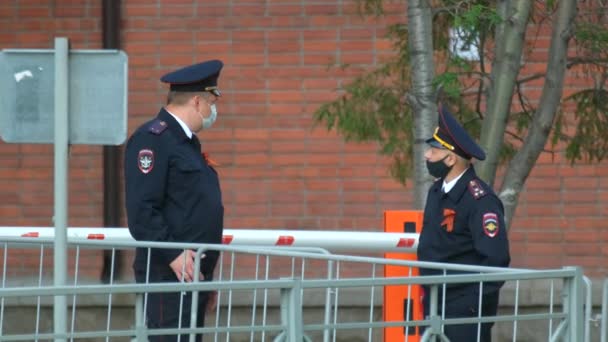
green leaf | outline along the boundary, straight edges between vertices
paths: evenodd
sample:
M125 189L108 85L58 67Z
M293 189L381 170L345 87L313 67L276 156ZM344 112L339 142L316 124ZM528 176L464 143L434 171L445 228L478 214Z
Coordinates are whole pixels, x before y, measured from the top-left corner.
M576 108L574 112L575 130L574 135L570 137L566 150L566 156L571 163L580 160L590 162L597 161L601 161L606 157L608 150L608 91L601 89L586 89L573 94L564 100L575 102Z

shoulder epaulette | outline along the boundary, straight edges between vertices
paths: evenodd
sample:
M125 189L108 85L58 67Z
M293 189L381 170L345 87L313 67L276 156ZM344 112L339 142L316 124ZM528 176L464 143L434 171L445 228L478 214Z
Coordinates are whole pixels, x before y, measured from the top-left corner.
M165 121L159 120L157 119L152 122L148 129L149 131L150 132L156 135L159 135L165 131L168 127L167 123Z
M469 191L476 200L481 198L487 194L487 192L483 187L478 180L474 179L468 182L468 189Z

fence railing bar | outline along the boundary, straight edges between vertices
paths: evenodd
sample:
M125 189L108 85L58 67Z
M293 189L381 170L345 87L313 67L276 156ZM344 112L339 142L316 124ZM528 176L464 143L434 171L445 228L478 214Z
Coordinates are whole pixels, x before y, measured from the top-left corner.
M583 340L587 338L588 311L591 307L590 281L582 276L581 268L571 268L539 270L497 268L480 268L463 265L432 264L436 267L442 266L442 274L431 276L412 276L412 266L423 267L430 264L405 260L389 260L381 258L313 253L311 249L255 248L198 244L163 244L163 248L174 248L179 245L194 246L200 249L220 250L220 280L211 282L195 282L150 283L150 252L148 256L146 283L118 284L111 280L109 284L80 284L80 249L93 246L79 243L69 246L77 249L73 285L57 286L45 285L45 244L40 244L40 257L38 273L38 286L20 286L6 287L6 275L3 280L0 296L2 300L0 318L5 318L4 306L19 302L21 297L29 297L25 302L36 300L36 328L29 341L42 339L50 334L42 330L41 306L47 303L47 297L73 295L73 317L76 311L77 296L94 295L92 303L108 297L106 330L93 332L108 340L122 330L111 330L112 315L116 310L115 301L122 297L117 294L134 294L140 297L151 293L172 292L197 293L203 291L224 291L227 295L227 305L218 307L215 327L204 328L182 327L181 317L176 329L145 329L144 334L150 336L177 332L181 334L214 333L216 337L221 333L228 340L238 331L247 333L250 340L256 340L256 334L261 332L262 340L271 336L267 326L273 326L273 318L269 316L270 306L280 293L291 292L286 303L291 317L301 318L303 293L312 290L310 305L316 309L317 294L325 292L325 317L322 324L304 325L302 321L295 322L285 321L276 327L278 332L299 336L299 331L313 329L323 334L325 341L338 339L338 332L344 329L366 329L368 340L374 340L374 329L398 323L400 327L423 326L427 321L412 321L410 306L405 311L405 323L374 321L376 306L376 291L378 286L407 286L408 299L412 296L414 285L428 285L443 293L440 305L435 304L442 312L429 321L435 323L434 333L438 334L444 326L455 324L476 324L479 340L481 324L489 322L513 322L513 337L517 339L519 321L549 321L549 330L553 327L553 320L561 322L554 333L550 331L553 339L566 332L569 339ZM450 290L448 284L477 284L479 291L478 314L473 318L445 318L445 299ZM484 285L497 281L515 281L515 301L513 315L481 316ZM550 308L539 313L525 314L520 311L521 281L551 280L550 295ZM340 294L344 297L357 287L362 289L351 293L365 293L363 297L354 299L362 307L368 309L368 318L358 322L344 322ZM249 326L235 325L235 298L250 299L253 290L252 320ZM243 261L241 255L256 257L255 280L238 277L236 264ZM379 265L395 265L409 268L409 276L387 278L376 274ZM564 311L554 313L555 280L564 281ZM76 331L76 320L72 317L72 330L64 335L49 335L55 338L81 338L92 331ZM262 324L257 326L257 296L260 289L264 290ZM229 272L223 272L225 252L231 253ZM317 267L320 262L327 263L327 278L318 275L321 269ZM155 243L135 243L130 247L159 248ZM131 335L141 337L142 324L137 324L135 330L128 330ZM111 279L115 271L115 247L112 247ZM260 277L261 257L265 257L265 277ZM371 276L358 270L359 264L371 268ZM220 307L226 307L226 321L221 324ZM27 335L4 335L1 341ZM586 282L587 296L583 298L582 281ZM301 258L301 269L296 271L296 261ZM276 273L282 273L290 276L284 279ZM180 308L185 299L181 298ZM197 309L193 303L193 313ZM566 321L573 325L563 325ZM584 301L586 310L582 311ZM291 270L287 267L291 261Z

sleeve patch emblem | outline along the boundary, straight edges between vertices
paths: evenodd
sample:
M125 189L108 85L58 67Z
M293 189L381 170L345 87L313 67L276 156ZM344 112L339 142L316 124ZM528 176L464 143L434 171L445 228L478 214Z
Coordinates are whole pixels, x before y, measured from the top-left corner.
M139 151L138 156L138 167L142 173L147 174L153 169L154 165L154 152L151 150L147 149L143 149Z
M499 231L499 223L497 214L493 213L487 213L483 215L483 220L482 222L484 233L491 238L495 237Z

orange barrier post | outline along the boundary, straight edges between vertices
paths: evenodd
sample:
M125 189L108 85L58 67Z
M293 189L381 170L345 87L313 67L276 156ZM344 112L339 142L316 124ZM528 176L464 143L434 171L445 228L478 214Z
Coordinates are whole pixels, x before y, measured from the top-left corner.
M384 297L383 314L385 322L395 321L416 320L423 320L423 311L421 297L421 289L419 285L413 285L409 290L410 296L408 299L408 286L404 285L393 285L384 287ZM423 215L423 211L385 211L384 220L385 232L402 233L420 233L422 227ZM384 329L384 342L406 341L406 334L408 342L418 342L421 336L419 327L388 327ZM397 266L387 265L384 269L384 273L385 277L399 277L416 276L419 274L417 268L413 268L410 274L410 268ZM385 258L407 260L416 260L416 253L385 253Z

